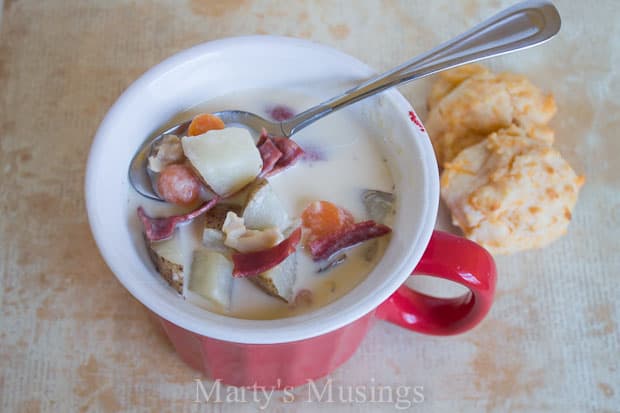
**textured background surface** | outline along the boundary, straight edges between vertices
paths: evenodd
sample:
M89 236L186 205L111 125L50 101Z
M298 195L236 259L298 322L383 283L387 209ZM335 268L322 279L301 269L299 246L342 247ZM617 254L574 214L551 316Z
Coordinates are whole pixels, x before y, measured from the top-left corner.
M68 1L4 0L0 39L0 411L258 411L256 403L194 404L197 373L184 366L145 309L123 289L100 258L88 228L82 191L84 168L91 139L106 110L129 83L154 64L177 51L200 42L231 35L269 33L307 38L337 47L382 70L399 63L489 15L510 1L388 1L137 1ZM523 73L556 96L560 111L551 124L557 129L557 145L576 170L588 177L567 236L546 249L498 259L499 279L497 301L488 318L476 330L454 338L424 337L381 322L377 323L356 355L331 376L334 386L423 385L424 402L410 407L414 411L620 411L619 331L620 213L620 75L620 4L616 1L579 2L557 1L564 22L560 36L544 46L492 61L491 67ZM271 400L269 411L313 411L320 407L333 411L394 411L395 403L306 403L307 388L301 387L294 403ZM429 81L400 88L422 115Z

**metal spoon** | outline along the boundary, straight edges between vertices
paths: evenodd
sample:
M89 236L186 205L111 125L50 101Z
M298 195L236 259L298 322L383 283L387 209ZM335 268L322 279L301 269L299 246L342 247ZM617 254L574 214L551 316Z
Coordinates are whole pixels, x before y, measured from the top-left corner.
M238 124L259 132L264 128L272 135L289 137L310 124L335 111L394 86L430 75L443 70L538 45L554 36L560 30L561 20L558 11L550 2L533 0L522 2L510 7L477 25L462 34L399 66L382 74L378 75L343 93L282 122L273 122L252 113L235 110L215 112L227 124ZM129 168L129 181L137 192L146 197L156 200L162 200L153 189L152 180L147 167L147 161L153 147L164 135L170 134L183 135L191 121L187 121L145 141L134 157Z

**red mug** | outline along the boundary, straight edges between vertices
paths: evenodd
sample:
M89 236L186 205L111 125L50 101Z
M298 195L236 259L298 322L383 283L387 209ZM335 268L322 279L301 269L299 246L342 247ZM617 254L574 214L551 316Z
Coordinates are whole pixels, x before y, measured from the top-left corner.
M356 350L376 316L416 332L440 335L457 334L475 326L490 309L495 285L495 268L492 258L484 249L467 240L433 230L439 202L438 167L428 135L409 103L397 90L391 89L347 109L364 130L376 131L395 185L396 199L390 241L382 258L362 282L337 300L306 314L277 320L243 320L212 313L184 300L160 278L152 266L141 235L142 229L136 215L127 178L127 168L136 150L161 123L215 94L233 93L258 86L285 89L293 85L308 88L308 94L320 98L331 97L373 75L374 71L362 62L337 50L304 40L270 36L251 36L219 40L199 45L174 55L147 71L122 94L101 123L90 151L85 180L85 195L90 226L103 258L120 281L137 299L159 317L164 328L182 359L212 379L240 386L294 386L325 375L347 360ZM433 298L402 286L415 266L414 274L426 274L456 282L468 288L469 292L458 298ZM259 61L269 62L268 68L255 64Z
M469 240L439 231L434 231L430 241L419 263L411 275L428 275L458 283L470 290L461 296L453 298L438 298L423 294L403 285L379 306L357 320L328 333L298 341L264 344L250 344L218 340L188 331L158 316L161 324L182 360L192 367L203 372L208 379L236 386L258 386L272 388L294 387L327 375L350 358L361 343L375 318L382 319L415 332L434 335L449 335L461 333L476 326L488 312L493 301L496 281L496 270L493 258L484 248Z

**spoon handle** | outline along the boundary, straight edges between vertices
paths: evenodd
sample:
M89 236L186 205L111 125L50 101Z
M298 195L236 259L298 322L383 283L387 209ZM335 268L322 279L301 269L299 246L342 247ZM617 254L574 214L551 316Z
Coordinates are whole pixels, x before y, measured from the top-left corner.
M290 136L319 119L337 110L396 85L424 77L443 70L488 58L531 47L546 41L558 33L561 25L560 15L552 3L545 1L531 0L519 3L502 11L458 36L399 66L375 77L339 95L301 113L291 119L281 122L281 127L285 136Z

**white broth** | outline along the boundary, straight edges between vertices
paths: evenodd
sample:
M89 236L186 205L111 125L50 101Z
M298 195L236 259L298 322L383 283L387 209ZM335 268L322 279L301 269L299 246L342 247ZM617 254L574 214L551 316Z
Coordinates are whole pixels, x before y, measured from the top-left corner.
M357 120L353 112L343 110L319 121L294 135L294 140L307 152L307 157L299 161L292 167L268 179L270 184L291 218L298 218L306 206L313 201L326 200L350 211L358 222L370 219L361 197L365 189L393 192L394 186L377 138ZM297 275L294 286L294 295L303 290L312 291L312 302L294 305L269 295L247 279L235 278L233 282L230 308L225 309L219 308L206 299L188 289L190 280L193 249L200 248L204 218L198 218L191 223L180 226L176 229L184 245L184 297L194 304L212 311L235 317L249 319L271 319L287 317L321 307L341 297L361 282L374 267L383 254L389 240L389 235L364 242L346 251L347 260L325 272L317 273L326 262L316 263L303 247L303 241L299 244L297 254ZM246 110L267 117L274 107L282 105L297 113L317 103L317 98L297 92L277 90L260 90L256 89L218 97L182 112L168 123L173 124L189 119L197 114L232 109ZM131 191L129 212L134 213L138 206L142 205L150 216L170 215L188 211L177 206L148 201ZM390 225L391 214L384 223Z

